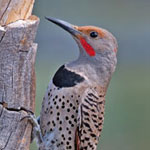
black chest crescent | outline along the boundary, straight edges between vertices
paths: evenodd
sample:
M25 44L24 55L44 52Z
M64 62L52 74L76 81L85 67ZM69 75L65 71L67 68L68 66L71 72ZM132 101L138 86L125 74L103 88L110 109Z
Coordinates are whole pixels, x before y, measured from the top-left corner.
M64 65L62 66L61 66L55 74L53 78L53 84L58 87L61 88L73 87L74 86L78 84L79 83L83 82L84 80L84 78L78 74L74 72L67 70Z

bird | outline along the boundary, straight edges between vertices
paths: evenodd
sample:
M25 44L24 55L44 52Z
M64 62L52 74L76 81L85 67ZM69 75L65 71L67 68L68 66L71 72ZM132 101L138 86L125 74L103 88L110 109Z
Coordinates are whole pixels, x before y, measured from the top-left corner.
M96 150L102 130L103 126L104 120L105 98L109 83L114 72L116 67L117 61L117 54L118 46L116 38L108 31L105 29L94 26L81 26L73 25L65 21L58 19L50 17L46 17L47 20L57 25L71 34L78 46L79 51L79 55L77 59L61 65L54 75L47 88L45 95L43 99L39 120L39 125L41 132L42 139L39 145L39 150Z

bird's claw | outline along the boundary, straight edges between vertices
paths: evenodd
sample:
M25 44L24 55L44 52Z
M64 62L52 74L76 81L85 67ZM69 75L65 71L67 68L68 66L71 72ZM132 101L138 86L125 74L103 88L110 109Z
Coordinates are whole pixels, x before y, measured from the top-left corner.
M20 122L21 121L25 119L29 119L27 120L32 124L33 130L32 128L31 142L32 142L34 138L38 141L36 142L39 143L39 144L43 142L42 134L41 131L39 123L38 122L39 118L38 116L38 120L32 111L27 111L28 115L27 115L22 118L21 118Z
M23 119L28 119L33 126L33 127L39 125L36 119L36 117L33 112L32 115L29 111L28 113L29 114L20 119L20 121L25 120Z

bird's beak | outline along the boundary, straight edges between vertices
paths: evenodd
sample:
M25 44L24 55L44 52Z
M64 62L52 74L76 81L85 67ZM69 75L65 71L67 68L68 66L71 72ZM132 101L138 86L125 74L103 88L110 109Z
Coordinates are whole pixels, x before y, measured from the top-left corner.
M59 26L70 33L72 35L77 38L82 34L81 32L77 30L77 26L75 26L69 23L62 20L50 17L51 18L48 17L44 17L49 21L50 21Z

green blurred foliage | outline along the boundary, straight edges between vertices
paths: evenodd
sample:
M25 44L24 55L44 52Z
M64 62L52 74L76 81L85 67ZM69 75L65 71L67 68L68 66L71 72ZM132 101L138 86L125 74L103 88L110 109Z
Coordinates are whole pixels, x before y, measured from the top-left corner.
M37 55L36 66L37 83L36 106L36 115L38 116L40 112L42 99L46 90L48 83L59 66L64 63L77 58L78 54L77 46L76 44L69 34L58 27L44 20L44 16L51 16L65 20L73 24L82 25L96 25L107 29L113 33L117 38L119 47L118 54L118 65L112 79L107 93L106 102L106 106L104 126L101 136L98 150L142 150L150 150L150 73L150 18L149 20L150 12L150 0L125 0L127 1L119 0L93 0L95 1L88 0L78 1L80 0L73 1L69 0L57 1L59 0L53 1L48 0L40 1L35 1L34 14L40 17L41 21L39 27L36 40L39 46ZM35 143L31 145L31 150L37 150Z

